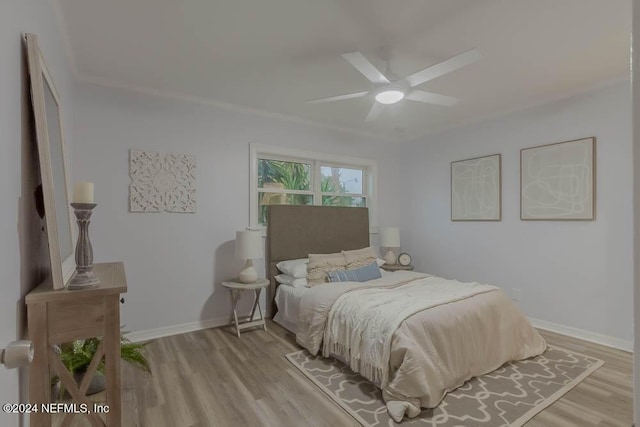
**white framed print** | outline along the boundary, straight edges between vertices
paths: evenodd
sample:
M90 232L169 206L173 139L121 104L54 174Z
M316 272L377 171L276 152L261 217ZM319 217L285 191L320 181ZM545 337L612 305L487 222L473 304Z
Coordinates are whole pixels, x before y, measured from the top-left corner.
M451 162L451 221L501 221L501 154L487 156Z
M595 220L596 184L596 137L581 139L539 146L521 150L521 220Z

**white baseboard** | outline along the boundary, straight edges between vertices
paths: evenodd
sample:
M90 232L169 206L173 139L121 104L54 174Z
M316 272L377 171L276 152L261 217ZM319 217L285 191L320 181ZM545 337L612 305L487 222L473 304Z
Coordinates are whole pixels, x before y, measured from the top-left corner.
M633 352L633 342L577 328L529 317L530 321L534 327L545 330L599 344L629 352ZM139 342L185 333L227 325L230 317L226 316L193 322L146 330L131 332L126 335L128 339L134 342Z
M529 317L530 322L534 327L556 333L603 345L625 351L629 352L633 352L633 342L577 328Z
M130 332L126 334L126 337L133 342L140 342L174 335L196 331L224 326L229 324L229 315L226 316L213 318L187 323L163 327L145 330ZM264 315L265 319L269 319L270 315ZM262 312L266 314L266 309L262 308Z
M220 317L193 322L145 330L131 332L125 335L128 339L134 342L139 342L185 333L222 326L229 324L229 317L225 316L224 318Z

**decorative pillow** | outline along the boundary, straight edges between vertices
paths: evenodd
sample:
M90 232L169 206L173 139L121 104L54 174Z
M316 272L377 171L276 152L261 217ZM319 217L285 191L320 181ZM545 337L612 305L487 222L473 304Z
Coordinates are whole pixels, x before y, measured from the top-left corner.
M346 266L346 261L344 255L341 253L334 253L332 254L309 254L309 262L307 266L307 279L309 287L328 282L328 278L327 273L331 271L345 270Z
M334 271L328 272L329 280L332 282L342 282L346 281L363 282L375 279L382 277L380 269L375 261L370 264L359 268L340 271Z
M295 287L307 287L307 278L296 278L292 276L284 274L280 274L274 277L278 283Z
M309 261L308 257L303 259L298 259L282 261L276 264L279 271L287 275L291 276L295 278L306 278L307 274L307 264Z
M366 266L377 261L377 255L372 247L369 247L361 249L341 252L344 254L348 270Z

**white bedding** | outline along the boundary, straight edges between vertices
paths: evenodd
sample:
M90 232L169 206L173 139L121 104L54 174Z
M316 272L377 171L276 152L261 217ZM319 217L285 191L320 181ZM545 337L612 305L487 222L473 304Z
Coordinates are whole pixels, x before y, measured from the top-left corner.
M305 287L295 287L281 284L277 288L275 298L275 302L278 310L273 320L294 334L297 333L299 320L298 313L299 306L302 296L311 288ZM382 276L387 276L394 273L385 271L381 269L380 271Z
M296 287L285 285L280 285L277 289L275 297L275 302L278 310L273 320L293 333L297 333L298 325L298 310L300 302L304 293L309 291L310 288L304 287Z

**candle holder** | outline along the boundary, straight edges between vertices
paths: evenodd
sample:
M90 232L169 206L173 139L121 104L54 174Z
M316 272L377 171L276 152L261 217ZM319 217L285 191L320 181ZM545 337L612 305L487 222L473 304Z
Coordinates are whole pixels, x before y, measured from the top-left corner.
M76 275L72 278L67 287L70 290L78 290L90 288L97 286L99 280L93 271L93 252L88 230L93 209L98 205L94 203L71 203L76 217L79 230L78 239L75 252L76 270Z

